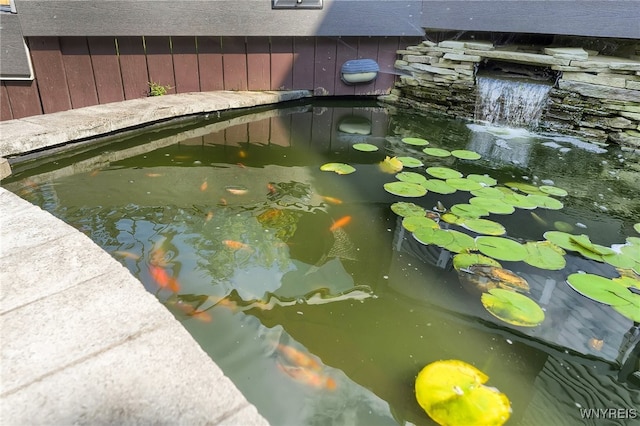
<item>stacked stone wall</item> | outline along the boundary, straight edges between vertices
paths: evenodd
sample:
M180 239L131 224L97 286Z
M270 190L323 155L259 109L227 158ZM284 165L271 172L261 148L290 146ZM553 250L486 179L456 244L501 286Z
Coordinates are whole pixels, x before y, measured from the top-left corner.
M400 56L394 66L402 72L391 94L383 98L392 103L435 111L457 118L471 119L474 115L476 92L476 74L481 63L488 61L496 61L548 68L557 74L558 78L549 94L549 101L540 121L540 129L578 136L600 143L613 142L629 148L640 148L640 68L640 42L635 55L625 58L599 55L596 51L586 50L581 47L545 47L512 45L497 47L490 42L449 40L436 43L427 40L397 52Z

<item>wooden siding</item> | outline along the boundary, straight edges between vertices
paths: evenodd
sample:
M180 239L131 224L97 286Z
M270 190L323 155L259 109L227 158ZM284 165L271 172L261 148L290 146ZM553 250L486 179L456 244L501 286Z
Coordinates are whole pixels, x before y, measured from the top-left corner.
M420 38L382 37L219 37L155 36L147 37L126 36L122 37L32 37L28 39L35 75L34 82L2 81L2 120L148 96L149 82L170 87L168 93L221 90L267 90L300 89L313 90L318 96L349 95L377 95L389 93L394 83L393 66L398 48L417 42ZM368 84L349 86L342 82L339 73L344 61L358 58L370 58L378 61L382 71L376 81ZM277 133L277 127L272 124L270 131Z

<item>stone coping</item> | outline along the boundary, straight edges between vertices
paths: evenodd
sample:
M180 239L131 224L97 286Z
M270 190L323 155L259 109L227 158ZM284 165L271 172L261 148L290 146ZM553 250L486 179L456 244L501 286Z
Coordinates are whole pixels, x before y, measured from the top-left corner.
M0 323L2 335L0 354L0 416L5 424L157 424L268 425L266 421L164 306L124 267L78 230L0 187ZM13 155L59 145L71 140L85 138L184 115L275 103L310 96L308 91L284 92L218 92L175 95L114 103L0 123L0 145L3 155Z

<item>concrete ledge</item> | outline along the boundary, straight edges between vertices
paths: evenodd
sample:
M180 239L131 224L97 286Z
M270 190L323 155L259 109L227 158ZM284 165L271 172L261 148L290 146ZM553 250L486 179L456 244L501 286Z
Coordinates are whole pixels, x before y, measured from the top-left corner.
M303 90L293 91L237 92L230 91L200 92L144 98L94 106L0 122L0 157L23 154L76 141L169 119L181 116L272 104L311 96L311 92Z

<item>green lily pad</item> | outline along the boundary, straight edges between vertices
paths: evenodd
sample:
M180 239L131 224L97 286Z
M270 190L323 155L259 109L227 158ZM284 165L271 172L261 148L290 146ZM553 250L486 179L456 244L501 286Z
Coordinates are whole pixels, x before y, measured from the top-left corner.
M602 258L605 262L617 268L626 269L633 269L636 265L636 261L631 257L623 253L613 253L611 254L603 255Z
M453 169L445 167L430 167L425 170L428 174L436 178L442 179L459 178L463 176L463 174Z
M627 237L626 240L627 243L633 245L640 246L640 237Z
M485 374L471 365L458 360L440 360L432 363L424 367L417 376L415 384L415 393L418 403L433 421L441 425L491 425L498 426L502 425L509 419L511 411L510 402L507 396L494 387L489 387L484 385L490 378Z
M543 192L549 195L560 196L558 197L563 197L568 195L568 192L564 189L553 186L547 185L543 185L538 188L538 189Z
M545 316L544 312L538 304L528 297L519 293L509 290L499 288L495 288L486 293L482 294L481 301L486 310L497 318L512 325L527 327L534 327L540 324L544 321Z
M421 216L410 216L404 218L402 222L402 226L409 231L413 232L422 227L437 229L439 229L439 225L435 221L424 216L420 217Z
M414 239L421 243L425 245L434 244L435 234L443 230L434 228L424 227L418 227L412 234ZM439 238L443 238L443 236L439 236ZM452 236L451 239L452 241Z
M527 252L527 256L524 258L524 262L532 266L547 270L562 270L566 265L566 261L564 257L565 253L563 249L548 241L544 241L540 242L527 242L524 246Z
M515 207L509 204L504 203L499 199L480 197L473 197L469 200L469 204L483 208L487 210L488 212L496 214L510 214L515 211Z
M364 143L357 143L351 146L353 148L359 151L366 152L371 152L378 151L378 147L372 144Z
M425 139L413 137L406 137L401 139L404 143L411 145L418 146L424 146L429 145L429 142Z
M558 246L566 250L575 251L588 258L600 262L604 262L602 255L614 253L610 248L592 244L587 235L574 235L559 231L548 231L543 234L545 239L552 242Z
M497 184L497 180L485 174L486 175L472 174L468 174L467 178L475 181L489 187L494 186Z
M624 304L626 305L620 305L612 306L614 310L615 310L622 315L628 318L637 323L640 322L640 300L639 302ZM640 296L637 297L640 299Z
M633 293L619 283L607 278L598 275L585 273L575 273L567 276L567 282L571 288L585 297L600 303L613 306L626 305L640 300L640 296Z
M447 184L446 182L438 179L430 179L421 184L428 190L440 194L451 194L456 192L456 189Z
M462 225L466 219L456 215L452 213L446 213L441 216L441 220L449 224Z
M451 156L451 153L447 150L439 148L426 148L422 150L425 154L437 157L447 157Z
M634 259L640 259L640 246L632 244L628 245L623 245L620 249L622 253Z
M462 225L465 228L480 234L491 235L497 236L504 235L506 231L503 225L493 221L485 219L466 219Z
M485 209L481 207L468 204L456 204L450 208L450 212L456 215L465 218L476 218L489 215L489 212Z
M489 257L476 253L458 253L453 258L453 266L456 270L465 269L472 265L484 265L495 266L501 268L502 266L499 262Z
M540 195L544 194L537 186L530 184L522 182L508 182L504 185L512 189L516 189L527 194L533 194Z
M418 159L413 157L403 156L405 157L397 157L397 159L401 162L404 167L414 168L423 166L423 162Z
M452 252L459 253L466 251L475 249L475 240L470 236L464 233L458 231L452 230L443 230L443 232L446 232L452 235L453 239L450 241L445 242L443 237L443 241L434 243L441 247Z
M552 210L561 210L564 206L562 202L556 199L543 195L529 195L525 198L527 198L534 203L539 207Z
M425 209L413 203L405 202L396 202L390 206L392 211L398 215L403 217L418 216L425 216Z
M320 168L321 171L332 171L340 175L344 175L352 173L357 170L353 167L344 163L325 163Z
M420 197L425 195L427 191L424 187L418 184L406 182L399 181L395 182L385 183L383 186L386 191L392 194L405 197Z
M637 223L633 225L634 230L638 233L640 234L640 223Z
M420 184L422 185L427 180L425 176L421 174L413 172L402 172L395 175L395 177L401 181L406 182Z
M572 241L571 237L575 235L560 231L548 231L543 234L544 238L549 241L566 250L576 251L576 244Z
M450 186L458 190L467 191L475 190L483 188L481 184L475 181L465 178L451 178L446 180L446 183Z
M506 238L491 236L480 236L476 238L476 246L481 253L485 255L499 260L512 261L520 261L526 258L528 253L522 244Z
M489 198L496 199L501 199L505 197L505 193L501 190L497 188L493 187L486 187L476 190L471 190L471 194L477 197Z
M481 158L481 155L476 152L468 150L454 150L450 153L455 157L460 159L471 160L476 160Z
M509 204L517 208L526 209L534 209L538 207L537 203L533 200L527 197L520 194L513 193L511 194L507 194L500 200L505 203Z

